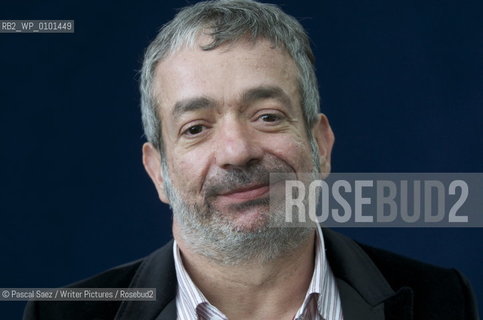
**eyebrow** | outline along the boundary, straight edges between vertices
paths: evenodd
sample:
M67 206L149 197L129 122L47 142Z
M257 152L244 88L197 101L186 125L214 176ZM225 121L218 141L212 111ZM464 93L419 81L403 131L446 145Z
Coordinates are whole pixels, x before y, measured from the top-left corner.
M260 100L271 99L275 99L281 102L286 108L292 108L292 104L289 97L280 87L274 86L261 86L259 87L251 88L242 93L240 101L242 105L247 106L252 104ZM217 105L216 101L210 98L203 96L199 97L195 97L182 100L175 103L172 114L175 119L185 113L195 111L202 109L212 108Z
M179 101L175 103L172 113L174 118L178 117L184 113L213 107L217 104L215 101L209 98L205 97L193 97L195 98L190 98Z
M243 93L241 101L243 105L250 105L257 101L261 100L270 99L275 99L279 101L286 107L290 109L292 108L291 98L279 87L275 86L262 86L260 87L252 88Z

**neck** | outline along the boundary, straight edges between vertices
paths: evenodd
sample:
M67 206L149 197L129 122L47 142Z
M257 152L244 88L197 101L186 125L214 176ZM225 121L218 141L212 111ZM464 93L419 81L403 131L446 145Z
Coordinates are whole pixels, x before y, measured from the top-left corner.
M230 319L292 319L298 309L302 303L312 277L314 265L314 249L315 231L294 250L280 257L262 264L256 261L248 261L241 265L227 265L219 264L190 250L179 234L179 230L174 226L173 233L179 247L185 268L195 284L202 292L212 305L216 306L220 310Z

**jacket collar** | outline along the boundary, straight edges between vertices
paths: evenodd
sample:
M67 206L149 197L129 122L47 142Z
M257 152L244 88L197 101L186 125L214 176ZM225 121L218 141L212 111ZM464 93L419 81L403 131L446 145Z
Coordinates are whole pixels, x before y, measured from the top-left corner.
M412 320L412 290L408 288L402 288L395 293L377 267L359 245L352 240L334 231L324 228L323 233L327 258L336 279L339 290L345 320ZM176 293L177 283L172 250L173 241L169 243L154 252L143 261L132 280L130 287L135 288L156 288L156 301L123 301L120 306L115 318L117 320L139 319L176 320Z
M377 319L394 320L409 320L413 319L412 312L412 300L413 296L411 288L402 288L396 292L392 289L380 271L369 257L357 243L341 234L324 227L323 234L325 243L327 259L336 278L341 298L344 320L350 320L355 319L362 320L369 319L373 320Z
M175 299L176 295L177 281L172 251L173 241L170 241L163 247L155 251L144 260L135 274L130 285L131 288L156 288L156 301L122 301L115 318L117 320L142 319L176 319L176 306Z

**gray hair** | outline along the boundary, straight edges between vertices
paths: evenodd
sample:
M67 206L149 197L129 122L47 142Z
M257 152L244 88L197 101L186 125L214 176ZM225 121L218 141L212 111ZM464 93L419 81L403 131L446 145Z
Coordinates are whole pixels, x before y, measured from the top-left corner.
M160 115L157 110L158 104L155 96L153 83L156 66L163 59L185 46L194 46L198 36L203 32L207 33L212 39L211 43L200 48L204 50L212 50L226 43L232 43L245 37L254 42L260 39L270 40L274 46L284 48L294 60L298 69L298 76L299 90L308 137L312 138L311 129L317 118L319 107L319 95L317 81L314 68L314 56L311 49L309 39L300 23L294 18L286 14L275 5L255 2L251 0L212 0L198 3L183 9L168 23L161 28L157 36L148 47L145 54L142 68L140 84L142 119L146 138L163 154L165 150L162 136Z

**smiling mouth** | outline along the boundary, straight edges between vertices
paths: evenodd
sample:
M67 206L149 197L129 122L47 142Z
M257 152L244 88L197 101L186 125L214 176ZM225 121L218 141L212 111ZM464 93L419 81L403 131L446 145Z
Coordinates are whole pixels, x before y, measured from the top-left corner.
M266 195L269 191L269 185L263 184L264 185L259 185L243 188L238 189L219 195L219 197L227 200L238 201L242 201L253 200L261 197Z

